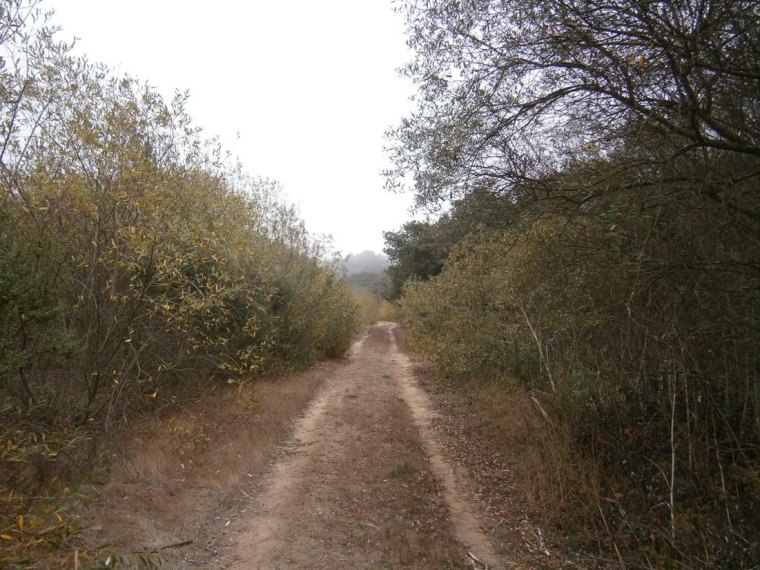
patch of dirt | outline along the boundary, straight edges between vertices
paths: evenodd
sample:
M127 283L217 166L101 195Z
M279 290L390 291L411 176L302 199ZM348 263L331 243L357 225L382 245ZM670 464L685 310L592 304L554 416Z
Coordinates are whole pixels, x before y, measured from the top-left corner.
M74 543L83 552L97 553L100 561L115 553L134 563L138 556L147 555L171 567L186 567L189 559L207 568L220 567L215 558L225 543L219 522L229 520L241 501L247 501L245 489L263 476L279 446L290 433L294 421L312 399L318 388L344 364L338 362L320 363L308 371L283 378L260 379L252 386L193 387L198 390L155 405L155 409L132 417L127 424L111 435L111 451L116 452L108 484L95 488L88 508L79 513L76 523L85 529Z
M83 549L107 542L115 552L155 553L168 568L358 568L534 568L542 566L532 531L511 486L506 462L490 456L486 447L473 445L452 394L432 393L412 356L399 352L392 323L379 323L354 344L349 357L338 363L322 364L304 374L257 384L252 394L228 391L158 416L134 433L130 448L116 464L110 484L102 489L83 522L92 526L81 538Z
M387 326L375 326L362 343L355 346L349 363L332 376L300 422L252 506L252 518L239 521L241 528L233 569L295 568L331 569L338 568L467 568L466 548L458 541L450 519L443 487L427 459L424 444L409 408L399 390L399 379L407 373L397 360L399 356L389 337Z
M432 469L444 488L444 497L448 506L457 536L468 548L468 554L473 561L481 561L488 567L495 568L499 566L497 556L487 537L480 526L480 522L474 510L476 506L465 495L469 491L468 476L465 470L445 457L438 439L432 429L432 423L440 418L433 408L427 395L416 383L413 376L413 365L404 354L396 354L397 363L401 365L403 372L396 376L402 394L411 411L428 455ZM399 351L392 331L389 332L393 352Z
M506 568L520 569L557 567L562 566L547 548L547 538L535 521L535 516L524 497L517 489L509 455L504 453L502 445L489 439L498 436L483 424L484 419L467 403L460 390L453 389L430 374L425 365L410 354L410 360L416 379L427 395L432 407L436 412L430 424L436 440L445 448L447 456L455 467L465 471L468 475L463 482L470 496L479 509L478 518L492 545Z

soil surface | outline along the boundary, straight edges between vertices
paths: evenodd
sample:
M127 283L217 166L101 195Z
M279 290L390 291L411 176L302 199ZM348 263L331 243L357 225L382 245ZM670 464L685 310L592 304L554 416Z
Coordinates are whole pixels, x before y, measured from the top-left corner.
M253 502L250 520L240 521L241 531L232 568L388 568L402 566L423 568L470 567L468 552L490 568L501 567L457 480L457 475L442 453L430 430L431 408L425 395L414 382L407 358L398 351L389 325L379 325L353 346L351 361L331 378L297 425L292 438L270 474L262 492Z
M398 349L393 323L380 323L355 342L347 359L321 368L320 388L283 439L272 444L258 471L241 464L241 475L215 487L201 482L187 486L189 474L182 463L185 484L145 503L152 510L123 516L152 521L151 532L120 543L104 534L112 543L132 550L157 553L169 568L289 569L380 568L532 568L543 566L519 509L510 512L510 497L482 487L497 480L502 490L509 490L507 467L489 457L472 458L478 448L451 436L451 421L438 411L441 399L420 386L412 359ZM471 473L469 461L485 467L487 477ZM163 510L174 513L173 519L161 518ZM230 432L226 446L234 445L235 434ZM183 506L179 510L171 506L172 500Z

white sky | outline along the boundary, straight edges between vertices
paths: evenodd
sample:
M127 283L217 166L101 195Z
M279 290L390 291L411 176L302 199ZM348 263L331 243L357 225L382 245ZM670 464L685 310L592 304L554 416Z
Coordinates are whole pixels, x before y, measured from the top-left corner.
M75 51L152 84L169 100L175 89L190 89L189 113L208 135L219 135L225 148L238 157L250 174L278 179L313 234L332 234L336 248L346 254L370 249L379 253L383 247L382 230L395 230L410 218L411 195L394 195L384 190L381 170L387 166L383 134L410 109L411 84L400 78L395 70L409 60L401 16L392 12L392 0L205 0L60 0L46 4L55 10L54 22L62 27L61 39L80 38Z

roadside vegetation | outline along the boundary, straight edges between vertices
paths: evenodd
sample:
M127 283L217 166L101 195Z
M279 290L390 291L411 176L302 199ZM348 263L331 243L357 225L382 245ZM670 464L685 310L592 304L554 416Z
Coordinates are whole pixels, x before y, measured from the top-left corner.
M571 562L582 567L749 568L760 562L760 361L760 61L760 12L755 2L720 0L578 2L570 0L485 3L409 0L402 5L416 57L405 71L419 86L418 109L390 135L395 168L387 174L390 186L414 191L419 207L443 214L434 222L411 222L385 235L392 295L399 298L409 346L426 356L438 373L457 382L497 430L504 450L512 455L521 488L552 538L558 563Z
M100 454L102 440L131 413L198 379L223 385L245 383L267 372L304 367L319 359L340 357L346 352L357 324L357 309L327 245L310 237L294 210L280 199L277 183L248 176L192 122L185 109L187 95L179 93L169 103L147 84L71 54L70 47L58 42L36 0L2 0L0 12L0 308L0 565L31 563L54 555L76 531L67 513L85 497L78 492L83 483L103 476L108 462Z
M389 279L385 272L388 265L388 257L369 251L365 251L359 254L349 256L344 263L346 270L346 280L352 289L354 301L359 308L359 320L364 325L371 325L378 321L392 321L397 320L397 312L394 304L388 300L389 290Z

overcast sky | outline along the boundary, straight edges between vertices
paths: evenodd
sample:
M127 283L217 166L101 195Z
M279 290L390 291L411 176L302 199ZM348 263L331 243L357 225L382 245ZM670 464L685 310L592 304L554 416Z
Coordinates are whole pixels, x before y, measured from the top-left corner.
M408 219L412 196L386 193L380 172L388 163L383 151L384 133L410 109L411 84L399 77L396 70L409 59L400 15L393 13L391 0L221 0L200 2L193 0L62 0L46 4L57 12L53 20L63 28L61 39L79 38L76 51L154 85L168 100L176 89L190 89L189 111L198 127L221 138L224 146L240 159L250 174L280 180L288 198L298 206L310 232L333 235L335 247L345 253L382 250L382 231L396 229Z

